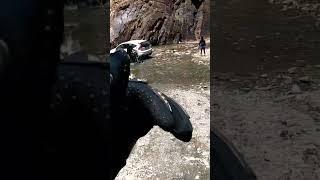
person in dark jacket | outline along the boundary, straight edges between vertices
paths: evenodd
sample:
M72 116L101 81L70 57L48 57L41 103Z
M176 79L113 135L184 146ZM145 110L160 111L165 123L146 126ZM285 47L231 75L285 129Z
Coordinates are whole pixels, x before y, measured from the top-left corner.
M200 53L202 56L202 50L205 56L205 54L206 43L203 36L201 36L201 38L199 42Z

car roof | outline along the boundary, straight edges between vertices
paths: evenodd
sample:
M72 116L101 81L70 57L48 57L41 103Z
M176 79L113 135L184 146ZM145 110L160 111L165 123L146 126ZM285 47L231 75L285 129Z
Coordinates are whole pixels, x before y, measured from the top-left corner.
M148 40L129 40L131 41L127 41L120 44L118 45L125 44L133 44L137 45L143 42L146 42Z

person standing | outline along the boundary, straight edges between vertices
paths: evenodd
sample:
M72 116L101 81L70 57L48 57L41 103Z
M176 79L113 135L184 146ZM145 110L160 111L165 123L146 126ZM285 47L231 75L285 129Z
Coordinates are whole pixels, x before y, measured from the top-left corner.
M202 35L201 38L199 42L200 53L202 56L202 50L204 52L204 56L205 54L206 43L203 37Z

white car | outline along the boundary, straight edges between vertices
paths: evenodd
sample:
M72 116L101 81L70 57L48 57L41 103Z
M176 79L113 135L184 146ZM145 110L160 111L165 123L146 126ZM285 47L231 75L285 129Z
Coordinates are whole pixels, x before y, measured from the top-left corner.
M152 54L153 51L152 46L149 41L145 40L129 40L131 41L124 42L120 44L115 48L109 51L111 52L109 53L113 53L119 49L124 49L126 51L129 46L132 46L133 51L137 54L138 57L148 56Z

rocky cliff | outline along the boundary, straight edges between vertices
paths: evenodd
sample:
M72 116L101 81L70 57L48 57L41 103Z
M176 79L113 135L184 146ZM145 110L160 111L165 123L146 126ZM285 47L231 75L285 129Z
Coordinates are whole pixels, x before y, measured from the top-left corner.
M175 42L180 38L183 40L192 40L199 39L200 35L209 36L210 0L137 0L133 1L125 0L110 0L110 36L111 46L115 46L118 43L132 39L144 39L148 40L153 44L163 44Z

